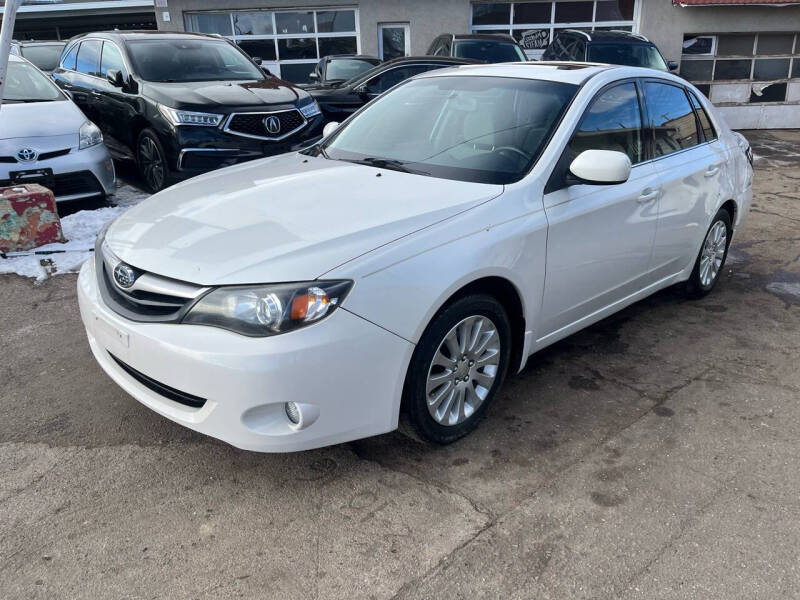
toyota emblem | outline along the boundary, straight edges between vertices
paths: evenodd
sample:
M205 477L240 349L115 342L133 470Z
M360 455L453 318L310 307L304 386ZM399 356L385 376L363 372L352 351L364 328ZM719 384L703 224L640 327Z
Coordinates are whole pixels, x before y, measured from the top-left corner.
M120 287L126 289L130 288L134 283L136 279L136 273L133 268L123 263L119 263L114 267L113 276L116 284Z
M266 129L269 133L274 135L279 133L281 129L281 123L279 118L275 116L270 116L264 119L264 124Z
M17 151L16 155L19 160L23 162L30 162L36 160L38 154L35 150L26 147L21 149Z

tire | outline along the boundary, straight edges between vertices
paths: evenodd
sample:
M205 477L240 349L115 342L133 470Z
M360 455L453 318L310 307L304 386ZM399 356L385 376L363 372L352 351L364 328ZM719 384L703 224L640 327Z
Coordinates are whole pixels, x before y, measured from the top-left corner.
M156 193L169 185L169 170L164 150L155 132L148 128L142 131L138 138L136 148L136 157L137 165L145 187L150 193Z
M713 219L705 237L686 287L688 295L693 298L702 298L711 292L715 286L724 267L731 239L732 227L730 215L726 210L720 209Z
M413 428L423 439L440 444L452 443L470 432L478 425L505 377L511 353L511 330L507 315L501 304L491 296L479 294L458 299L438 312L423 334L413 354L406 377L403 395L403 402ZM435 378L429 385L429 377Z

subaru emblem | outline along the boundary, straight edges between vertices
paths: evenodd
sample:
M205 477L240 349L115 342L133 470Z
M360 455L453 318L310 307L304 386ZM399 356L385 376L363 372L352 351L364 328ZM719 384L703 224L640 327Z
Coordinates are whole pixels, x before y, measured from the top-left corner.
M270 116L264 119L264 124L266 129L269 133L274 135L279 133L281 129L281 123L279 118L275 116Z
M120 287L126 289L130 288L134 283L136 279L136 273L133 268L123 263L119 263L114 267L113 276L116 284Z
M21 149L17 151L16 155L19 161L26 162L30 162L36 160L38 154L35 150L26 147Z

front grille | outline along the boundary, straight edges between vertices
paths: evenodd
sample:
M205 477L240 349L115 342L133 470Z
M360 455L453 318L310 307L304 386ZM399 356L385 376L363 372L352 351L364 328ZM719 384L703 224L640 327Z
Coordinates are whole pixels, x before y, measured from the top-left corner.
M206 403L206 399L186 393L161 383L142 373L122 361L112 354L108 354L116 363L121 368L130 376L138 382L152 391L163 397L186 406L194 408L201 408Z
M278 140L286 138L305 127L307 121L298 110L293 109L285 111L268 113L235 113L230 116L224 130L232 134L268 140ZM280 130L274 133L269 132L265 124L265 119L275 116L280 122Z
M58 157L63 156L70 153L70 148L46 152L39 154L37 160L39 161L46 160ZM0 163L19 163L20 161L14 156L0 156Z
M53 191L56 198L63 196L74 195L99 195L104 193L102 187L94 175L89 171L81 171L77 172L62 174L58 174L54 175L55 183Z

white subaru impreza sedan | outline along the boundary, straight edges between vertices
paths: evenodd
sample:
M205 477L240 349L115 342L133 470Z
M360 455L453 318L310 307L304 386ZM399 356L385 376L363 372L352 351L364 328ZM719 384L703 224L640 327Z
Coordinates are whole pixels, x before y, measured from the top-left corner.
M104 370L132 396L167 418L241 448L260 451L302 450L392 431L403 409L422 438L441 443L453 442L473 429L484 415L508 371L519 371L529 355L668 285L684 283L692 295L708 294L719 278L732 237L750 208L752 176L749 144L725 125L705 98L687 82L670 74L638 68L574 63L529 63L463 67L436 71L405 82L367 106L310 149L230 167L175 185L128 211L99 236L95 260L85 263L78 281L80 308L94 355Z

